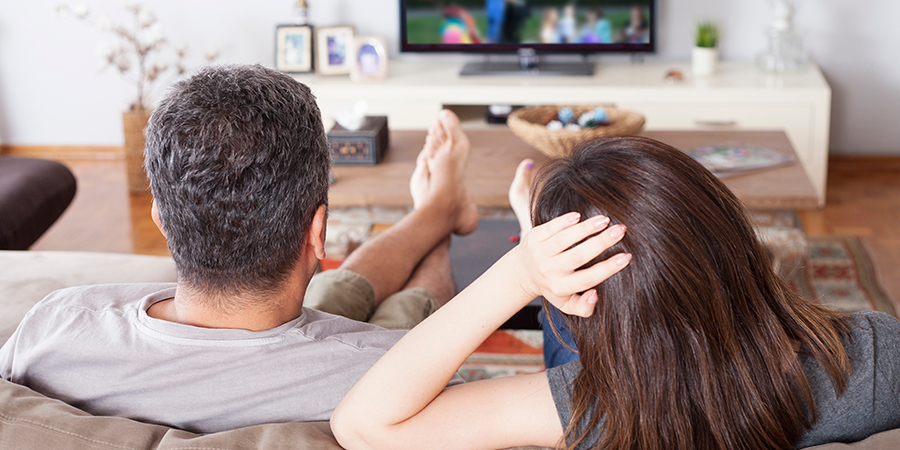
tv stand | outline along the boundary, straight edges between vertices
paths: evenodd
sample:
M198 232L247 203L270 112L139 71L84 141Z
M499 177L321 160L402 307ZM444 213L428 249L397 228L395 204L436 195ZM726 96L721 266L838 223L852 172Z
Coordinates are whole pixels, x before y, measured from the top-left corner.
M504 61L491 61L489 57L482 61L466 63L460 71L460 76L474 76L491 75L508 76L512 75L577 76L593 76L595 64L585 60L578 62L553 62L541 61L533 48L522 48L517 51L518 62Z
M799 73L775 75L762 72L753 63L722 61L715 75L703 77L691 75L690 62L645 62L641 64L605 62L597 65L591 77L553 76L460 76L461 61L391 60L388 77L379 83L354 83L347 76L295 75L296 79L310 86L319 106L327 129L331 128L335 114L361 100L367 101L369 115L387 115L389 130L427 130L443 107L453 109L472 119L464 122L466 128L503 127L485 123L489 105L610 105L644 114L646 130L694 130L701 131L784 130L820 196L820 205L824 205L829 141L831 90L815 63ZM684 76L684 80L670 84L665 81L666 73L678 69Z

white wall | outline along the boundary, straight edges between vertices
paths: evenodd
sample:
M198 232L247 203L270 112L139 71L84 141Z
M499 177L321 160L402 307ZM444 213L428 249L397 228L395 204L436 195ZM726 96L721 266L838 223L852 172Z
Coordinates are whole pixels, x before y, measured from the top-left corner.
M37 0L0 0L0 142L15 145L120 145L122 140L120 113L125 110L134 88L113 70L98 73L95 46L104 34L73 18L57 18L52 10L59 1ZM900 113L900 29L895 22L900 13L900 3L895 0L869 0L864 6L849 0L796 0L796 27L833 88L832 152L846 154L900 154L900 127L894 125ZM201 64L200 53L211 45L221 50L219 62L258 63L272 66L275 24L290 21L293 0L152 0L144 2L154 10L172 43L191 46L194 66ZM723 26L722 55L725 60L751 61L765 46L764 30L771 18L771 5L765 0L660 0L659 39L658 53L646 59L689 60L692 26L701 19L711 19ZM398 55L398 0L309 0L312 21L317 25L354 24L359 33L386 36L394 57L428 58L433 56ZM119 0L79 0L96 13L103 12L114 18L125 18L123 6L132 2ZM606 55L601 61L620 61L627 57ZM464 58L455 54L440 58Z

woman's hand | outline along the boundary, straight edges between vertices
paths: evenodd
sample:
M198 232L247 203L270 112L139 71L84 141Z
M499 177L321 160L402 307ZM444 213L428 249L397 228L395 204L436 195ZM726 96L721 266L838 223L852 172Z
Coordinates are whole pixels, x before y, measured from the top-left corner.
M580 214L574 212L563 215L535 228L525 235L517 248L515 272L518 284L530 298L542 295L552 304L566 314L587 317L591 315L598 300L597 293L593 288L628 265L632 255L625 253L617 254L588 268L576 270L622 239L626 230L624 225L609 226L609 218L599 214L580 223Z

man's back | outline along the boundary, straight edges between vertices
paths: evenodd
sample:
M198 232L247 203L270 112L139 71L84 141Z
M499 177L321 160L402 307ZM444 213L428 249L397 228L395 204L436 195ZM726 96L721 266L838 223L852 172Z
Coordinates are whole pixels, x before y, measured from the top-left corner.
M267 331L201 328L150 318L145 311L154 302L172 297L176 291L173 284L83 286L55 292L36 305L0 352L0 376L95 414L122 416L199 432L213 432L261 423L327 420L340 399L378 358L404 334L400 331L389 331L367 324L305 308L299 318Z

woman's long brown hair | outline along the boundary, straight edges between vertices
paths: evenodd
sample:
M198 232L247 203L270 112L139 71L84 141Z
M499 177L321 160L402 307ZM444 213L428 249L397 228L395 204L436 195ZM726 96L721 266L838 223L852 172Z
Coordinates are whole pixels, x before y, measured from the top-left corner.
M800 298L772 269L772 261L752 229L741 203L718 179L691 158L673 147L647 138L625 137L583 142L567 157L550 163L535 182L532 216L536 226L573 210L587 217L601 213L628 227L624 240L598 257L598 261L620 252L633 253L630 266L598 286L599 301L591 318L565 317L580 353L582 370L574 381L572 397L573 418L565 432L570 449L586 440L588 431L603 426L598 449L742 449L790 448L815 419L813 396L797 354L803 351L820 362L839 393L843 393L851 366L839 336L847 330L846 317Z

